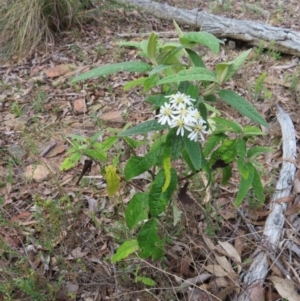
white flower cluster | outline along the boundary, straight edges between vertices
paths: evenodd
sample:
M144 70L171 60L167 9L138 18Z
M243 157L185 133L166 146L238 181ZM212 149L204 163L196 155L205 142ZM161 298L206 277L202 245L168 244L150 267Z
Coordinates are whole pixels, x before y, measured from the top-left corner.
M192 105L195 100L181 92L177 92L176 94L169 95L165 97L170 99L169 103L165 102L163 106L160 107L160 113L155 117L158 117L158 122L163 125L167 123L171 128L178 128L175 134L183 136L186 129L189 133L188 138L193 141L197 141L199 136L204 141L203 133L208 133L204 130L205 122L201 116L200 112Z

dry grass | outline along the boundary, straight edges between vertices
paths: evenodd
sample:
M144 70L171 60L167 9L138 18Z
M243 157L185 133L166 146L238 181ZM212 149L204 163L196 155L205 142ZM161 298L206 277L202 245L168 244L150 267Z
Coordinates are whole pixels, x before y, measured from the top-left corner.
M53 35L58 32L64 29L69 29L75 23L79 23L78 16L84 4L77 0L3 0L4 2L0 7L0 61L6 61L13 57L20 58L28 54L39 44L43 41L46 46L48 42L53 40Z

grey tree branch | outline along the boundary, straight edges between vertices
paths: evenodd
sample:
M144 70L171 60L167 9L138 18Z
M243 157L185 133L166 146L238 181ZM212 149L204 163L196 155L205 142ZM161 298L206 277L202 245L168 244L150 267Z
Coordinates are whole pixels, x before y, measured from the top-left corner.
M276 190L271 203L272 212L267 218L261 244L269 249L257 249L257 254L252 263L244 279L244 292L239 296L238 301L253 301L252 297L255 293L254 292L259 285L261 288L268 273L269 266L267 258L267 251L274 251L278 245L284 223L284 212L286 209L286 203L276 203L276 200L290 196L292 185L296 170L296 165L286 160L296 160L296 143L294 126L289 115L283 111L281 107L277 106L278 113L276 114L281 127L283 144L283 161L279 179L276 186Z
M159 18L169 20L174 20L178 23L198 27L202 30L213 34L218 37L234 39L244 41L253 45L259 45L263 40L265 48L271 48L284 53L300 56L300 33L286 28L276 27L261 23L245 20L238 20L214 15L203 12L197 9L191 10L182 9L170 6L166 4L159 3L148 0L113 0L116 2L127 5L133 6L145 12L153 15Z

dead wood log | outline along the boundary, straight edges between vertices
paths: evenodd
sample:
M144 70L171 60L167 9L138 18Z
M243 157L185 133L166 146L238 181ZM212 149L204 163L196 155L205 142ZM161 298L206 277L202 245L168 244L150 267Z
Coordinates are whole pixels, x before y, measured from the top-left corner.
M244 278L244 282L243 293L239 296L238 301L251 301L258 291L261 291L263 284L268 273L269 266L268 261L268 253L273 254L278 246L285 218L284 217L284 212L286 209L286 203L277 203L276 200L290 196L292 186L296 170L296 166L288 160L295 162L296 158L296 143L294 126L288 114L284 112L281 107L277 106L277 117L281 127L283 144L283 160L282 167L274 196L270 205L272 210L266 221L262 239L260 243L261 244L255 252L256 256ZM285 276L290 277L287 273Z
M262 23L245 20L238 20L210 14L200 11L197 9L189 10L173 7L166 4L159 3L148 0L114 0L115 2L136 7L145 12L153 15L161 19L174 20L178 23L197 27L218 37L244 41L252 45L259 45L263 41L265 48L270 48L274 50L293 55L300 56L300 33L287 28L281 28Z

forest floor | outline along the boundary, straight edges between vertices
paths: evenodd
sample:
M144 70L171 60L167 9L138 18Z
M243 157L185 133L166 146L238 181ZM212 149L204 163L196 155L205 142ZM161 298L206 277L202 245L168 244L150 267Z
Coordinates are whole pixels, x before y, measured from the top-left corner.
M300 103L299 85L300 69L297 58L258 46L254 47L248 60L228 84L235 91L251 102L270 124L267 135L254 141L259 145L272 147L275 151L258 159L266 167L262 177L267 202L258 206L250 194L238 211L232 206L239 182L233 178L227 187L220 185L220 174L216 172L214 183L209 187L210 203L203 203L202 178L193 179L189 190L197 202L191 206L183 203L177 204L182 213L177 224L173 228L171 211L164 230L168 237L165 259L159 262L132 257L113 265L110 260L120 244L132 236L124 221L124 209L135 189L122 184L118 197L108 198L102 174L103 163L93 164L90 172L76 185L85 160L68 171L60 171L60 166L67 156L71 134L89 137L102 130L121 129L128 122L135 124L155 116L144 100L146 95L137 89L123 91L123 84L135 77L131 74L124 73L74 84L69 82L77 74L94 66L141 59L136 49L121 47L117 44L123 40L141 41L140 33L175 31L172 22L161 20L129 8L124 8L108 0L99 2L100 9L94 20L82 26L60 34L55 43L47 45L47 51L39 48L30 56L17 63L12 60L0 67L0 269L0 300L162 300L229 300L241 287L241 272L247 271L259 242L252 239L250 229L261 235L268 214L269 202L274 192L281 165L281 130L276 118L276 104L280 104L292 118L298 139L300 131ZM181 8L202 10L228 17L257 21L300 31L300 7L298 1L222 1L207 1L169 0L162 1ZM294 251L289 250L283 245L276 258L292 275L292 279L299 284L300 247L297 197L293 197L289 203L281 241L293 241ZM251 46L242 43L226 41L219 55L204 53L203 59L210 67L221 61L230 61ZM267 279L260 297L267 301L284 300L275 284ZM181 282L211 272L213 276L199 284L198 288L180 289ZM246 125L249 121L227 106L217 104L223 116ZM269 276L279 276L285 285L282 271L275 262L270 262ZM122 145L115 145L114 152L123 155ZM152 279L155 284L148 287L142 280ZM237 258L241 258L240 269L233 266ZM198 30L182 26L183 31Z

